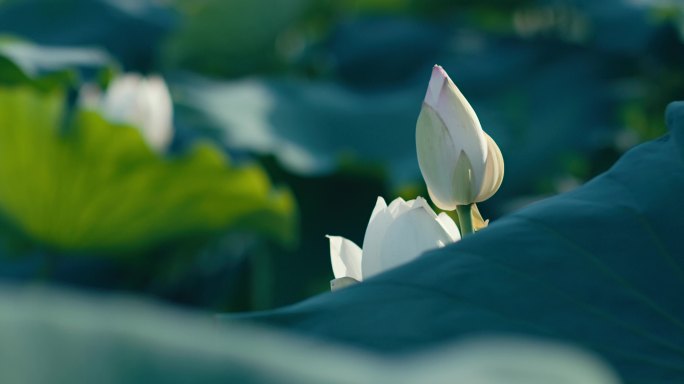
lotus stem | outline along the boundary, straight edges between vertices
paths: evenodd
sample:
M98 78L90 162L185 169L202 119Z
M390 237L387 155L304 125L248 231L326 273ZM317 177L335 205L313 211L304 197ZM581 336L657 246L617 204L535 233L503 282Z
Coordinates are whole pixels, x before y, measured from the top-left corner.
M473 204L468 204L466 205L458 205L456 209L458 215L460 226L461 236L464 237L467 235L474 233L473 227L472 212L472 208Z

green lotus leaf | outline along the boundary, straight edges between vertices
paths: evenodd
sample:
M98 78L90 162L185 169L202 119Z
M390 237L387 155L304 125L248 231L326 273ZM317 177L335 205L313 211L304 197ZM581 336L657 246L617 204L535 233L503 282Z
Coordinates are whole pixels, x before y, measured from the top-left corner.
M59 92L42 93L26 87L0 88L0 210L8 221L32 239L53 249L73 251L123 252L143 249L177 237L211 234L229 229L255 230L287 243L295 238L295 202L289 191L272 187L265 172L257 165L234 166L220 150L206 144L199 144L187 153L174 157L165 157L150 150L136 127L113 125L94 112L77 111L71 119L64 116L64 96Z
M572 384L618 384L613 373L595 356L575 347L537 340L502 338L491 336L453 345L447 348L390 359L337 346L298 338L268 329L233 324L218 326L211 316L129 298L80 294L55 289L0 284L0 361L8 361L0 372L0 382L25 384L66 383L186 384L191 383L289 384L466 383L511 384L553 383Z

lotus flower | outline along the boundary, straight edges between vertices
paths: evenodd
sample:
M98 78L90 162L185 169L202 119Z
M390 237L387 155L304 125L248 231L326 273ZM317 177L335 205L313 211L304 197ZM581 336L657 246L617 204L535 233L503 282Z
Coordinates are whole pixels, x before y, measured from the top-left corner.
M81 102L87 107L101 111L105 118L112 122L131 125L139 128L149 145L159 151L164 151L171 142L173 135L172 117L173 111L171 96L164 80L157 76L144 77L137 74L129 73L115 78L108 87L105 94L101 95L98 89L86 86L81 91Z
M332 267L336 279L331 282L334 289L349 282L360 281L389 269L411 261L427 250L444 246L460 239L460 233L454 221L444 213L437 215L423 198L419 197L414 200L405 201L398 197L388 207L382 196L378 198L367 227L363 243L363 250L350 240L337 236L329 236Z
M484 132L473 109L442 67L435 64L417 124L416 138L418 162L430 196L435 205L444 210L453 210L460 205L467 205L489 199L499 188L503 179L504 167L502 155L498 147L491 137Z

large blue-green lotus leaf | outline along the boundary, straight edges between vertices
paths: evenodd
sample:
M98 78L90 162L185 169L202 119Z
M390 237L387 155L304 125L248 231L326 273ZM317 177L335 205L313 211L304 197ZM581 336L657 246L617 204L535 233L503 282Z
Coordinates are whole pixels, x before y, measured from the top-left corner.
M64 98L60 92L41 93L26 87L0 87L0 209L6 221L45 247L68 251L88 251L119 252L143 249L171 239L214 233L230 229L255 229L284 241L293 240L295 233L295 209L292 195L286 190L277 190L272 187L264 171L256 165L233 166L222 152L208 144L199 144L184 154L166 157L151 150L135 127L111 125L95 112L77 112L71 121L64 116Z
M516 339L492 335L432 351L396 358L366 353L338 346L297 338L267 329L233 324L226 326L218 325L208 313L196 313L125 297L67 292L45 287L16 286L1 284L0 293L0 360L7 362L0 371L0 382L30 384L55 383L125 383L129 384L170 383L310 384L445 383L527 384L532 383L595 384L617 384L614 374L600 359L573 346L560 345L541 340Z
M115 67L114 61L107 53L95 48L73 47L57 47L37 45L11 36L0 37L0 82L4 84L19 84L26 83L46 87L54 85L61 86L83 80L93 81L100 74Z
M555 339L576 344L599 353L616 367L627 383L679 383L684 374L684 310L681 297L684 290L684 203L684 101L669 105L667 116L670 134L630 150L609 170L574 191L541 201L495 221L489 227L450 246L429 252L413 262L343 290L314 297L298 304L276 310L239 316L226 316L227 320L242 319L280 327L314 338L337 341L366 350L390 354L405 353L488 332L507 332Z
M176 25L176 14L168 6L154 0L27 0L15 1L9 0L0 7L0 24L2 32L21 36L37 43L52 46L81 46L102 47L117 58L124 66L126 70L153 70L161 39Z

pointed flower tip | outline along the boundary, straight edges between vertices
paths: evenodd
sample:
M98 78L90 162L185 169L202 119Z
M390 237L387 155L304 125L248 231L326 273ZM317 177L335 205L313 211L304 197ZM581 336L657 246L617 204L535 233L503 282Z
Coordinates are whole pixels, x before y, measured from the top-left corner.
M436 80L439 79L439 82L443 84L451 84L455 86L452 79L451 78L444 68L438 65L433 66L433 71L431 76L431 80L434 79Z
M424 103L433 108L436 108L442 89L446 82L450 81L448 76L445 70L439 65L435 64L430 78L428 88L424 99Z
M431 83L436 84L440 84L440 88L443 83L450 80L450 78L446 71L440 66L439 65L435 65L432 72L431 79Z

